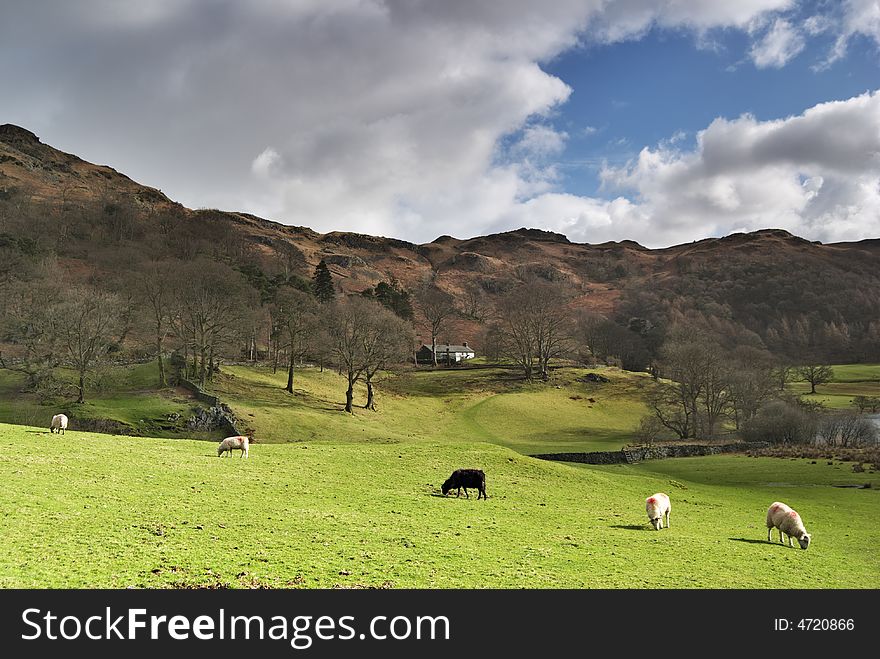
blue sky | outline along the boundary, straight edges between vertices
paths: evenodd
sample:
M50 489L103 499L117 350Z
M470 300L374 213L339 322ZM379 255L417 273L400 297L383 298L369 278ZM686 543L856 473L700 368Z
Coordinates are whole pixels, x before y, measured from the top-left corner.
M630 239L652 247L774 226L824 243L880 236L880 0L504 0L259 0L146 0L142 2L35 0L5 7L0 29L0 85L13 92L0 96L0 121L19 124L37 133L46 143L114 168L188 206L245 211L287 224L389 236L425 243L445 233L463 238L525 226L561 232L577 243Z
M719 30L711 35L712 46L701 46L693 32L682 30L654 30L640 39L605 45L574 47L542 65L545 70L566 82L574 91L548 123L569 135L565 152L560 155L563 189L576 194L597 195L599 182L597 175L603 159L617 164L635 157L641 149L684 132L682 145L692 144L697 132L708 126L717 117L735 118L748 112L760 120L779 119L798 114L821 102L850 98L880 87L880 57L875 44L862 37L854 40L847 58L819 71L813 68L823 61L834 41L829 35L809 41L802 52L784 67L759 69L747 57L749 38L740 30Z

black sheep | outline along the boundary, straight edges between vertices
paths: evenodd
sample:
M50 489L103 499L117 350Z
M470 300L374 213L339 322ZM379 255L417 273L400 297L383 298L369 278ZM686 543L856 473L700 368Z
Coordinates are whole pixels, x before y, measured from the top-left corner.
M458 488L457 496L460 496L461 489L464 488L466 497L469 499L468 488L475 488L479 490L478 501L481 494L484 499L487 499L485 485L486 480L484 471L477 469L459 469L454 471L450 477L442 484L442 492L445 496L451 489Z

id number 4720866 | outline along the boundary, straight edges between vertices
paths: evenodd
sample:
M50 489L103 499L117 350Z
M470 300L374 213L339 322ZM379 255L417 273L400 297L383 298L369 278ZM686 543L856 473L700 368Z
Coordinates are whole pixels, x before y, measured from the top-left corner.
M850 618L845 619L827 618L804 618L797 620L791 620L783 618L776 618L774 621L774 631L851 631L855 629L854 619Z

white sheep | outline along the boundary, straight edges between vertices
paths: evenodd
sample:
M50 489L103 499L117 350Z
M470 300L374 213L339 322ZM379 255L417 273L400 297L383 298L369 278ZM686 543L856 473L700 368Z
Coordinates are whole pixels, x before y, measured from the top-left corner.
M222 454L227 450L231 456L232 450L241 450L240 457L248 457L249 449L249 444L254 441L251 437L239 435L240 436L230 436L221 441L218 447L218 457L222 457Z
M666 520L666 528L670 526L669 520L671 509L671 503L669 497L664 493L656 493L646 499L646 511L649 519L655 530L660 530L663 526L663 517L665 514Z
M58 414L53 416L51 421L50 428L50 432L54 433L56 431L61 434L65 434L65 431L68 425L68 417L63 414Z
M787 505L781 502L774 502L767 511L766 522L768 530L768 542L770 542L773 528L777 528L779 532L779 542L784 544L783 533L788 536L789 545L793 547L792 538L797 539L802 549L806 550L810 544L811 536L806 531L801 518L799 514Z

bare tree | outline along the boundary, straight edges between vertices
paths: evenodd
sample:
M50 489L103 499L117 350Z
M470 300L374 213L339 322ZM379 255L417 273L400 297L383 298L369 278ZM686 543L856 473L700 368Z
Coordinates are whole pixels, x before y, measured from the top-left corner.
M796 372L800 379L810 383L811 387L810 394L816 394L816 385L825 384L832 381L833 377L833 370L830 366L818 364L807 364L796 368Z
M436 346L438 335L448 327L449 323L457 314L452 296L440 289L433 282L425 282L415 291L415 298L421 315L429 332L431 339L433 365L437 366Z
M277 320L279 331L279 344L288 352L288 377L285 390L292 394L294 390L294 371L296 362L305 358L311 347L318 330L318 304L312 296L302 291L290 288L279 290L273 308L274 315Z
M760 407L772 397L777 384L771 355L765 351L749 346L738 346L731 357L732 365L728 375L728 383L730 391L729 401L735 426L738 430L755 415Z
M163 355L164 342L167 336L175 289L178 284L178 272L181 266L180 262L152 262L140 273L135 284L135 291L149 314L155 332L154 336L159 379L159 386L164 387L167 383Z
M860 395L852 398L852 405L858 408L859 412L863 414L869 411L872 413L876 413L880 407L880 397L874 396L875 397Z
M374 303L362 298L350 298L333 304L326 319L326 336L325 341L340 370L345 374L347 381L345 411L353 414L353 394L355 385L361 378L366 367L364 357L364 344L368 330L368 313Z
M568 348L568 340L571 335L571 315L566 305L567 300L558 287L538 281L522 284L506 295L499 303L500 326L505 336L505 344L511 356L520 364L527 379L532 379L536 369L544 380L549 379L549 362L560 355Z
M5 361L0 357L0 366L23 373L26 379L25 388L33 389L58 366L63 346L59 340L59 306L62 299L60 286L51 279L47 278L35 281L15 282L2 287L2 312L0 316L0 326L3 342L11 344L13 360Z
M254 291L247 286L242 276L224 264L205 260L199 260L185 264L180 274L181 280L176 295L176 309L175 324L189 348L191 359L190 373L202 386L211 378L216 367L216 359L222 351L241 338L243 334L249 337L252 323L247 322L246 315L251 314L254 303Z
M78 403L84 402L85 381L86 376L109 351L120 328L119 312L120 304L117 296L86 287L75 287L65 291L66 299L60 306L59 313L63 322L59 323L63 343L66 349L66 355L78 376Z
M485 292L480 285L474 282L466 283L462 293L458 300L460 314L467 319L482 323L489 318L491 309L486 299Z
M645 446L653 446L662 435L664 431L665 427L655 415L646 415L640 419L639 425L634 432L633 435L638 443Z
M377 372L392 364L404 362L409 355L414 337L411 325L391 311L376 304L373 308L365 307L364 312L368 315L363 340L364 377L367 390L367 401L364 407L375 411L374 383L373 379Z
M854 413L832 413L825 416L819 424L816 438L818 442L844 447L859 446L870 444L877 444L880 433L876 425L868 419Z
M647 401L658 420L682 439L699 436L710 437L715 435L722 417L730 403L731 392L729 385L727 362L724 354L714 342L699 334L680 332L672 336L662 348L660 366L666 380L657 382L649 393Z
M791 365L784 363L777 363L772 370L774 380L779 391L784 391L787 384L792 381L795 374L795 369Z
M575 337L578 344L594 359L603 362L612 354L612 338L609 331L609 325L613 325L613 323L597 313L589 311L582 311L577 314L575 321ZM586 363L590 359L584 359Z
M480 344L482 348L482 353L491 361L498 361L508 352L505 348L505 337L503 329L498 322L492 322L484 328L480 336Z

